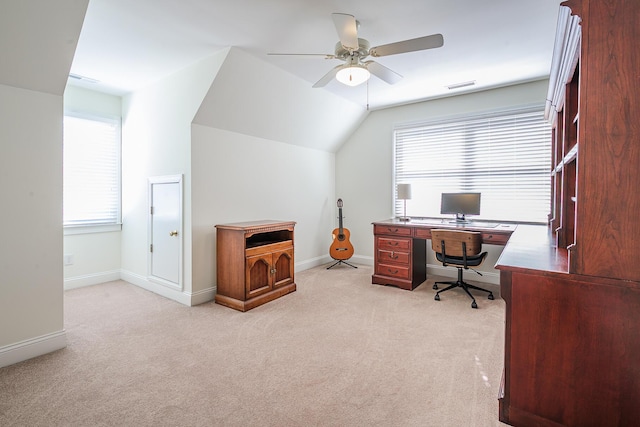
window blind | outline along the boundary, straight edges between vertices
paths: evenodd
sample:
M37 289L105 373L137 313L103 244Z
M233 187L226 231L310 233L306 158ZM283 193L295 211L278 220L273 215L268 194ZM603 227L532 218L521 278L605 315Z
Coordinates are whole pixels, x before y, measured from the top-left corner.
M120 189L120 119L94 117L72 113L66 113L64 118L63 175L63 213L64 226L78 226L120 224L120 204L121 200Z
M394 129L395 173L395 183L410 183L412 187L412 199L407 201L407 215L417 217L440 217L440 193L451 192L481 192L481 212L477 219L546 223L550 207L551 128L544 118L544 112L541 106L533 110L510 111L497 114L470 117L444 122L433 122ZM403 215L403 201L394 196L394 209L397 216Z

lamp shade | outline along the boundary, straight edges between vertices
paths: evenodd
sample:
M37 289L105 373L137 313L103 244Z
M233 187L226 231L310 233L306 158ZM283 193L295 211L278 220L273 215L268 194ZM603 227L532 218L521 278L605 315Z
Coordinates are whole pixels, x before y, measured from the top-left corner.
M400 200L410 200L411 198L411 184L397 184L397 198Z
M367 81L370 77L370 73L364 66L360 65L355 65L347 64L337 72L336 77L337 80L342 83L349 86L356 86Z

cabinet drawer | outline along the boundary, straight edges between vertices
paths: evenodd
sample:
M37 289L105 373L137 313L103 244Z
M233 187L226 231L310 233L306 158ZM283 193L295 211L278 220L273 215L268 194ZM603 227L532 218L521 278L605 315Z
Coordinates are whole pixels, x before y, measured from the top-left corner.
M397 239L393 238L377 237L377 241L378 249L393 251L397 251L399 250L409 252L411 245L411 239Z
M382 263L389 263L400 264L408 266L410 258L408 252L396 251L391 251L379 249L377 255L377 262Z
M412 237L412 230L410 227L406 227L391 225L374 225L374 234L379 235L379 234L403 236Z
M385 264L380 263L376 265L376 274L384 276L392 277L396 278L410 280L410 270L408 266Z

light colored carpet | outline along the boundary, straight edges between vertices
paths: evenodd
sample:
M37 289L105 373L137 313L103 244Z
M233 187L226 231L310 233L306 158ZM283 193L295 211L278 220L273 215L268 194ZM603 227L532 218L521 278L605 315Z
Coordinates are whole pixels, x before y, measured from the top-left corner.
M445 292L440 302L433 301L432 278L412 292L371 283L372 268L339 266L327 271L323 266L297 273L298 291L242 314L212 302L189 308L122 281L118 281L65 292L65 326L68 336L68 348L38 358L0 369L0 426L476 426L498 426L498 391L503 367L504 301L498 297L498 287L489 285L497 296L493 302L479 295L477 310L471 309L468 297L460 290Z

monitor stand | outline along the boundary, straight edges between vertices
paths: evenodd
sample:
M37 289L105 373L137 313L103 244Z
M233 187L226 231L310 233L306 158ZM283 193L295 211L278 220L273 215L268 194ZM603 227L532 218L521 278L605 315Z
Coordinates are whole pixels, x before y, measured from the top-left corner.
M456 224L468 224L471 222L467 220L466 221L465 214L459 213L457 214L456 215L456 219L454 220L449 221L449 223Z

